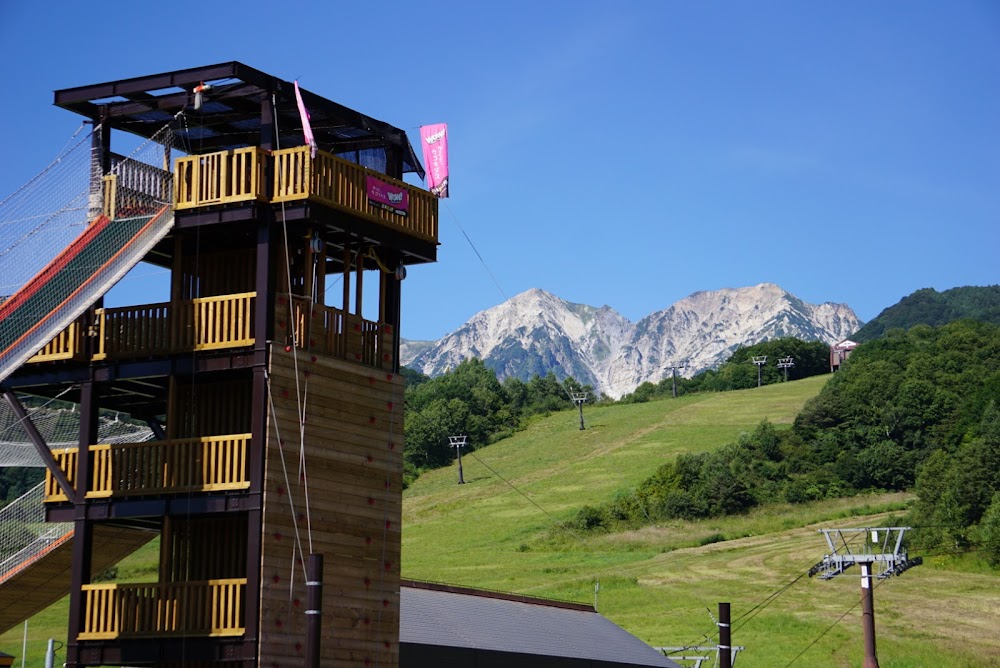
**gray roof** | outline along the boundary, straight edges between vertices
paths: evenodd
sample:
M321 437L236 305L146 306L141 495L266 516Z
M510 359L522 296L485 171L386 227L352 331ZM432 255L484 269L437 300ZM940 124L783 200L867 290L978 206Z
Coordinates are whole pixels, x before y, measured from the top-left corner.
M404 582L401 591L400 644L430 645L471 650L556 657L587 661L589 666L602 662L621 665L679 667L676 663L587 606L424 583Z

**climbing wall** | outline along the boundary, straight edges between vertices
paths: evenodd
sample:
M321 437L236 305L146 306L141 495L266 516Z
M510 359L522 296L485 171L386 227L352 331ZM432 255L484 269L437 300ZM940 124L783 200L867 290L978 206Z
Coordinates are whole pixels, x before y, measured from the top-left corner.
M402 377L387 372L310 353L273 346L269 368L271 402L266 457L261 598L260 667L301 667L305 653L306 593L301 555L308 561L310 521L312 552L324 554L322 666L398 666L401 493L402 475ZM304 425L304 450L300 451L300 425Z

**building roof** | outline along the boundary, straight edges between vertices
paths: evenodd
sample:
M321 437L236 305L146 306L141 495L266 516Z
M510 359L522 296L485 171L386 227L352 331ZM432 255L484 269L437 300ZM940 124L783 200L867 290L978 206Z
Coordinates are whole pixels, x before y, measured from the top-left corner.
M188 120L176 133L178 148L188 153L203 153L259 145L262 125L261 102L273 94L278 132L275 143L280 149L304 144L301 122L295 98L294 84L235 61L55 91L55 104L93 119L103 118L111 127L149 138L183 109ZM423 179L424 171L404 131L300 88L319 149L340 155L349 152L394 149L401 155L403 172L415 172ZM210 85L200 109L194 110L194 88L202 83Z
M520 655L518 665L529 665L524 656L539 657L538 665L553 665L545 657L567 659L557 665L586 665L678 667L676 663L601 615L590 606L434 584L404 581L401 588L400 640L404 658L407 645L435 646L444 650L463 650L497 654Z

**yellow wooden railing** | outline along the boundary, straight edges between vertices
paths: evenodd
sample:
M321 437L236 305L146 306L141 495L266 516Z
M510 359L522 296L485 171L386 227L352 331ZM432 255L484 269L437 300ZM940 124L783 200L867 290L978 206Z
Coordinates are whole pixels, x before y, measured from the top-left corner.
M200 636L240 636L244 634L246 578L233 578L194 582L138 584L91 584L82 586L85 599L85 620L79 638L83 640L98 640L125 637Z
M213 153L179 158L175 161L174 196L175 208L179 210L205 206L267 199L264 190L264 162L267 152L257 147L249 147Z
M81 334L82 330L80 322L74 322L66 329L61 332L48 344L32 357L27 362L47 362L79 358L82 354L83 350Z
M187 300L176 305L165 303L97 310L98 349L93 358L98 360L171 353L220 349L253 345L252 328L255 292Z
M249 488L247 460L250 433L125 444L100 444L90 446L92 478L86 492L86 498L94 498L208 491L229 491ZM52 450L56 460L65 473L69 482L75 486L78 455L78 448ZM67 501L67 496L48 470L46 474L45 502Z
M367 320L334 307L312 304L307 298L293 297L292 301L293 307L290 321L294 323L294 339L296 347L378 368L392 368L394 360L393 332L389 325ZM289 332L287 336L292 337L293 332Z
M103 190L103 214L109 219L113 220L116 216L117 182L117 176L113 174L104 175L102 182Z
M321 151L317 151L315 158L311 157L309 146L273 151L274 165L273 202L290 202L308 199L361 216L367 219L397 229L404 230L412 235L434 242L438 240L438 199L429 192ZM371 176L383 182L407 190L408 210L405 215L378 206L369 202L366 176Z

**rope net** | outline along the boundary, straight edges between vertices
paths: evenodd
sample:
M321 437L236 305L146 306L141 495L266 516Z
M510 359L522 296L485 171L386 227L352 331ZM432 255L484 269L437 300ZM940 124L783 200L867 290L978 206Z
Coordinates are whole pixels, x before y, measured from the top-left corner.
M29 418L50 449L73 448L78 447L80 415L77 405L59 401L57 407L50 405L27 410ZM0 468L11 467L45 467L44 463L29 436L23 423L5 401L0 406ZM131 420L129 415L111 412L102 414L98 417L98 444L138 443L155 439L152 430L144 424Z
M45 483L43 481L11 503L0 509L0 584L24 568L31 562L47 553L66 540L73 532L73 523L46 523L43 501Z
M89 306L121 279L173 227L172 176L169 167L169 147L174 143L173 130L169 124L127 156L110 155L111 171L103 177L98 154L84 136L34 179L0 203L0 382L83 314Z

